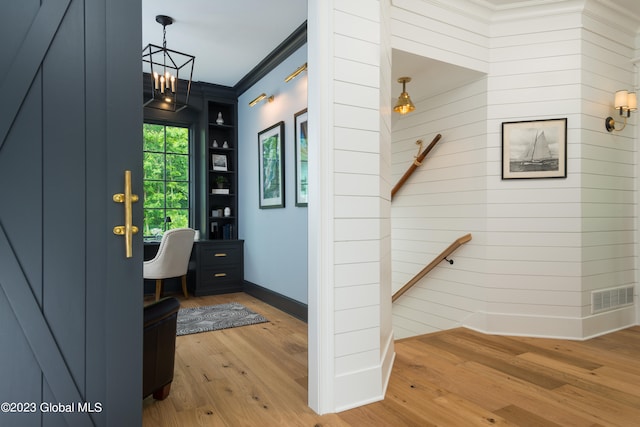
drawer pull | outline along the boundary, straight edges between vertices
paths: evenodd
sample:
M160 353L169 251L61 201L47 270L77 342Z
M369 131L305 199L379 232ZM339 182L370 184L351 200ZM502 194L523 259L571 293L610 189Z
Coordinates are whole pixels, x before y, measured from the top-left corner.
M226 277L227 274L225 273L217 273L213 276L218 277Z
M228 255L225 253L217 253L213 256L218 257L225 257Z

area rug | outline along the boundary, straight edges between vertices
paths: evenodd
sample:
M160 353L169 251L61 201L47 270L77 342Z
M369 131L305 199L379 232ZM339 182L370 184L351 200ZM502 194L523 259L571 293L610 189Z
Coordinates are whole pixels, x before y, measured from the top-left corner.
M268 320L261 315L254 312L239 303L234 302L232 303L191 308L184 308L179 310L177 320L177 334L178 336L230 328L249 325L267 322Z

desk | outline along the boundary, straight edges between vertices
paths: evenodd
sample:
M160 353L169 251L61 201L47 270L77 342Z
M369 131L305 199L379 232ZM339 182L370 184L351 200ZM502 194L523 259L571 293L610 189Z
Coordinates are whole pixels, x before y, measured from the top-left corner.
M243 246L244 240L197 240L194 244L190 259L187 277L187 284L190 294L197 296L226 293L239 292L243 290L243 273L244 269ZM144 241L144 259L148 260L153 258L157 252L160 241Z

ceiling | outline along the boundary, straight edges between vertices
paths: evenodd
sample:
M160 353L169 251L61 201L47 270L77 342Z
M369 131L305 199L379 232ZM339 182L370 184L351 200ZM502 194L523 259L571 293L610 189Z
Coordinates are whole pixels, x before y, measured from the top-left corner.
M166 27L166 40L168 48L195 56L193 81L200 81L228 86L233 86L300 26L307 18L307 0L142 0L142 38L141 49L150 43L162 46L163 26L155 21L156 15L166 15L174 18L174 23Z
M245 76L262 60L290 35L307 19L307 0L142 0L142 47L150 43L162 45L162 26L155 21L155 15L169 15L176 21L166 29L167 47L196 56L193 81L201 81L228 86L233 86ZM480 77L477 72L406 53L393 50L393 81L404 74L415 79L406 86L414 101L428 96L436 90L441 91ZM557 1L553 0L469 0L495 10L502 10ZM640 0L601 0L613 7L640 19ZM401 88L399 83L397 89L398 95Z

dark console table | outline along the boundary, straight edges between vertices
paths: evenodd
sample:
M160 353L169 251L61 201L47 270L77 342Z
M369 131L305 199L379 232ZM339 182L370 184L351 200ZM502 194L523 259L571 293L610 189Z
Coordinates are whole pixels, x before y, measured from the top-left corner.
M194 242L190 260L187 278L188 289L190 294L196 296L238 292L243 291L243 273L244 269L243 240L199 240ZM159 245L159 241L144 241L144 260L154 258Z

